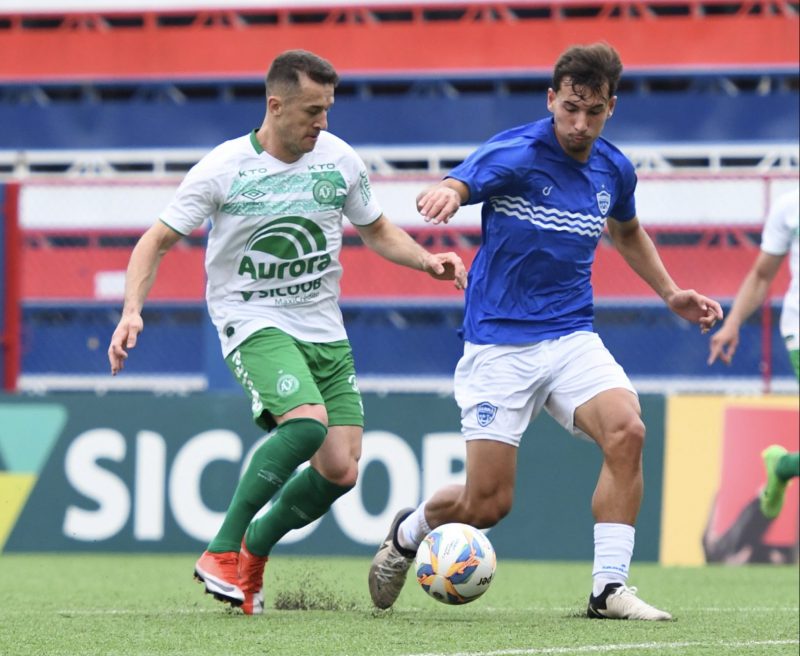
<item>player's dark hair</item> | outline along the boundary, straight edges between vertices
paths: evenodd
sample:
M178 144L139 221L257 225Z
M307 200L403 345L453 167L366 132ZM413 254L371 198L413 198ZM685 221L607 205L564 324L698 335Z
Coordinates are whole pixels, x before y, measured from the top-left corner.
M330 62L308 51L299 49L286 51L276 57L272 63L266 77L265 83L267 96L279 89L290 91L296 90L300 83L300 73L305 74L313 81L319 84L331 84L335 87L339 81L339 76Z
M564 78L569 78L572 88L581 87L595 94L602 94L604 85L608 85L609 99L615 95L622 72L623 66L618 53L612 46L602 41L588 46L579 45L571 47L560 56L554 67L552 86L553 90L558 91Z

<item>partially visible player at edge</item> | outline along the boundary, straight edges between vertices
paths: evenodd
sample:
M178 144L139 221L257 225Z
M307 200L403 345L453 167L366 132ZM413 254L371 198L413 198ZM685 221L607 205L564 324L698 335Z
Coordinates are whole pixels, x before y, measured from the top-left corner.
M553 116L502 132L486 142L443 180L419 194L416 207L429 223L448 223L461 205L482 202L482 243L470 271L463 328L464 352L455 370L455 397L461 409L462 432L466 439L466 484L442 488L417 508L399 511L369 570L369 590L377 607L390 608L399 594L418 545L429 530L446 522L462 522L482 528L494 526L512 509L518 447L523 433L543 407L569 432L590 437L602 450L603 462L592 500L594 527L593 587L587 610L589 617L667 621L671 615L644 602L626 582L634 545L635 524L643 493L642 453L645 434L638 397L629 379L593 331L593 296L590 278L594 253L604 227L631 268L654 289L672 311L706 331L723 315L718 303L692 290L681 290L670 277L636 215L634 196L636 177L631 161L600 135L617 102L615 94L623 67L616 51L605 43L568 48L556 62L546 105ZM562 470L564 488L571 486L570 462L551 463Z
M739 289L727 317L717 332L711 337L708 364L713 364L718 358L727 364L731 363L738 345L740 328L744 321L765 303L770 287L788 253L789 255L791 281L782 303L780 328L794 371L800 382L800 249L798 236L800 229L800 192L795 189L780 196L773 205L763 228L760 251ZM761 452L767 478L760 495L761 512L769 519L777 517L782 509L786 490L790 479L800 476L800 452L789 453L785 447L775 444Z
M217 599L242 607L247 615L263 611L263 572L270 550L286 532L302 527L323 515L335 500L355 486L363 429L363 410L351 352L338 303L343 215L353 224L367 246L394 263L419 270L462 289L466 283L465 266L455 253L431 254L386 218L371 190L365 165L350 146L326 130L338 75L330 63L308 51L286 51L274 60L266 78L266 115L260 128L216 147L189 171L166 210L134 247L127 272L123 313L108 349L112 375L120 372L143 327L142 308L162 257L181 238L211 219L206 256L208 310L218 332L224 357L250 399L254 421L265 430L278 428L256 451L233 496L220 530L195 564L195 575ZM280 490L279 500L257 521L250 520ZM295 468L308 461L311 465L292 478Z

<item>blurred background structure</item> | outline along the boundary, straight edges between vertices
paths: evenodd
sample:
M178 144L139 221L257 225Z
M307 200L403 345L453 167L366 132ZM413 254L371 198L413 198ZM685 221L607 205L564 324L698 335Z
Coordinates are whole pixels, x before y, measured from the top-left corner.
M543 117L550 72L559 53L571 44L606 40L618 49L625 65L617 109L604 134L627 153L639 170L638 213L677 282L718 298L727 307L757 253L762 224L774 196L797 184L800 167L798 2L787 0L488 0L204 2L10 0L0 6L0 170L5 224L3 339L4 388L10 391L141 389L176 392L233 388L204 308L203 233L191 236L165 258L145 314L146 330L122 377L110 379L105 352L121 308L125 266L135 240L158 216L183 175L209 148L260 125L264 111L263 77L273 56L288 48L307 48L330 59L342 76L329 128L356 147L372 172L374 188L387 214L431 248L455 249L470 262L479 240L479 212L466 207L448 227L426 227L414 210L413 197L497 131ZM597 331L643 392L796 390L777 330L777 311L788 280L787 269L777 279L770 304L747 324L734 366L705 366L708 339L670 314L604 239L598 250L595 277ZM344 248L343 308L364 390L447 390L460 347L461 295L448 287L381 261L349 231Z

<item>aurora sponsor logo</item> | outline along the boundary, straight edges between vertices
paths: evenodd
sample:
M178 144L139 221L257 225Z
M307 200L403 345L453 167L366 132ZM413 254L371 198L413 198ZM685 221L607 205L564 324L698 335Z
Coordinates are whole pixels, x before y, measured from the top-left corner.
M251 235L245 246L245 254L240 261L238 272L240 276L247 276L254 280L297 278L304 275L323 272L331 263L331 256L325 252L327 241L323 232L317 224L309 219L297 216L288 216L267 223ZM281 261L269 261L259 258L259 252Z

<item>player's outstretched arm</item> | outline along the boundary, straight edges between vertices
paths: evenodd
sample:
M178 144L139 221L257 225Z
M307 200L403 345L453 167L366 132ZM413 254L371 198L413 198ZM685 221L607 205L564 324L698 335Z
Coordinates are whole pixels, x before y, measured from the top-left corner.
M447 178L424 190L417 196L416 203L418 211L423 217L426 222L430 222L434 224L447 223L461 206L469 200L469 189L466 184L453 178Z
M144 329L141 311L147 296L155 280L158 266L163 255L180 239L182 235L158 220L153 226L147 230L137 243L132 252L126 274L125 299L121 318L112 336L108 350L108 355L112 376L123 369L129 350L135 347L139 333Z
M726 364L731 363L739 342L739 333L742 323L766 300L769 288L777 273L784 258L784 255L774 255L761 251L742 283L729 313L720 329L711 337L709 356L707 362L711 366L718 358Z
M416 242L409 234L382 215L378 220L366 226L356 226L361 238L367 246L389 261L418 270L424 271L436 279L453 281L457 289L466 289L466 269L460 257L455 252L430 253Z
M620 222L613 219L608 219L608 229L615 246L632 269L646 282L651 286L673 312L692 323L699 325L703 333L708 332L723 316L722 309L718 302L690 289L686 290L679 288L669 275L652 241L635 216L630 221Z

